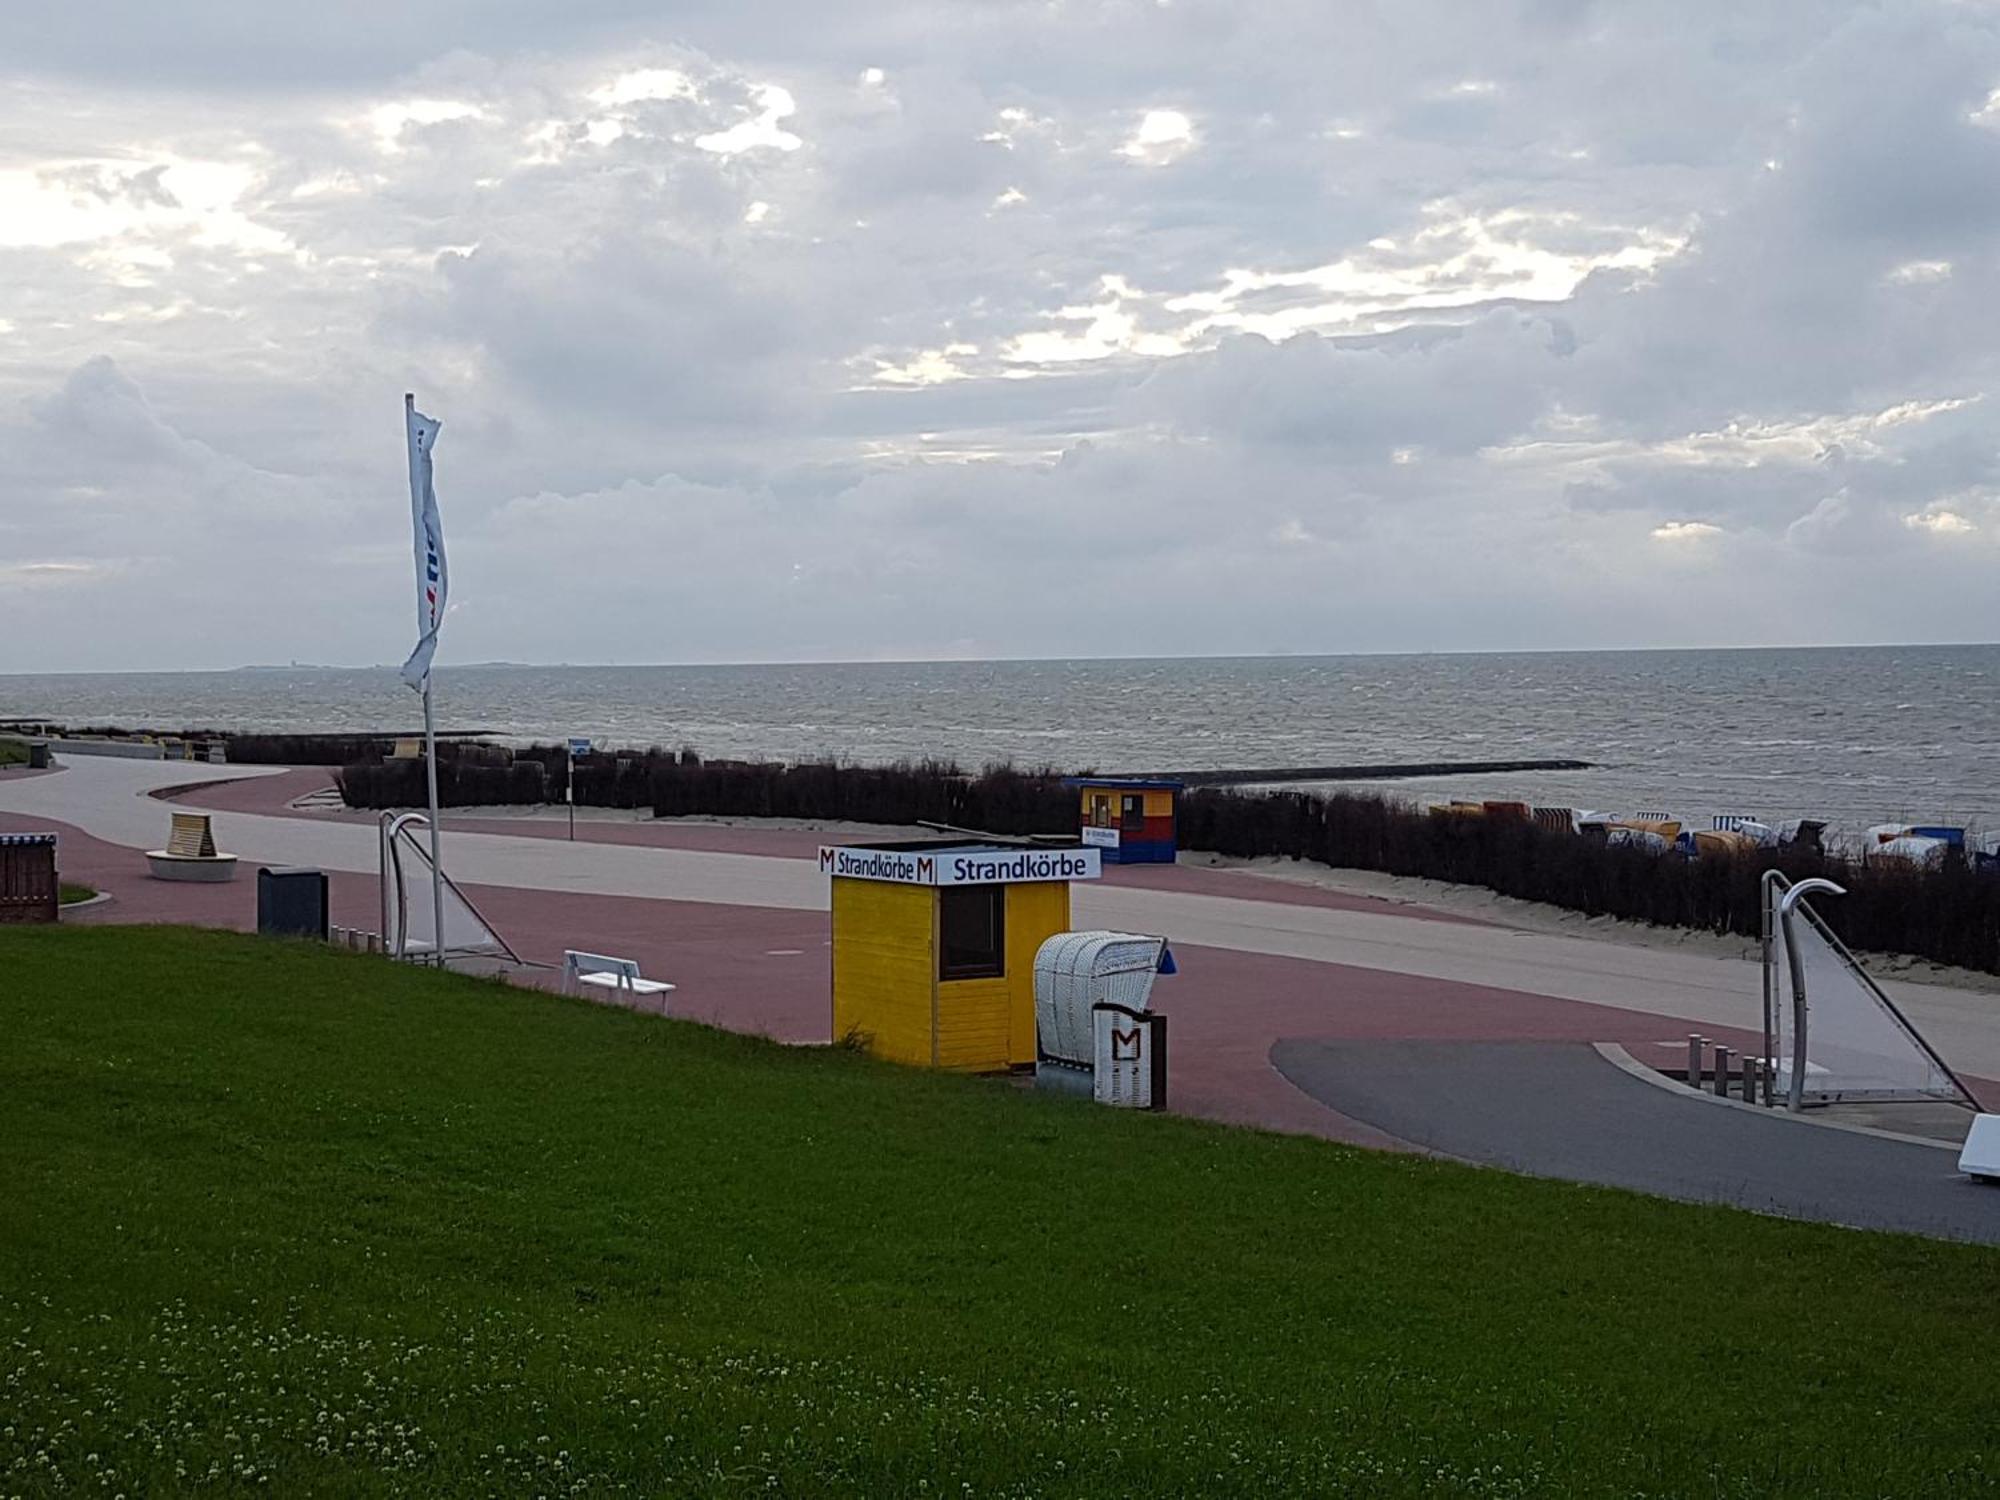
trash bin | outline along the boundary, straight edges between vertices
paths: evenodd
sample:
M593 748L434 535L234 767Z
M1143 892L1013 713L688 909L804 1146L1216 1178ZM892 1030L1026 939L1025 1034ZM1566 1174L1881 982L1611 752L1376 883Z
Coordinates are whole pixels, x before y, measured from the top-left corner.
M307 868L260 868L258 875L258 933L267 936L304 937L325 941L329 935L328 879L322 870Z
M28 764L31 769L47 769L50 765L50 751L47 741L30 741L28 748L29 759Z

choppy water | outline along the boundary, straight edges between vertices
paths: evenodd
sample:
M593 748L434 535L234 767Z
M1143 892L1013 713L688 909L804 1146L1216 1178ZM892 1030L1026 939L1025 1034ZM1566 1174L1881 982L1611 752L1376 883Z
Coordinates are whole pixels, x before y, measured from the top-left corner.
M2000 645L1955 647L704 667L440 667L439 725L541 740L582 733L608 743L692 745L708 756L793 758L820 755L870 762L915 756L1115 770L1576 757L1600 763L1589 772L1396 783L1412 795L1502 796L1602 809L1827 817L1849 825L1898 818L2000 825ZM0 676L0 717L46 716L76 724L310 731L415 729L418 703L389 668L194 673Z

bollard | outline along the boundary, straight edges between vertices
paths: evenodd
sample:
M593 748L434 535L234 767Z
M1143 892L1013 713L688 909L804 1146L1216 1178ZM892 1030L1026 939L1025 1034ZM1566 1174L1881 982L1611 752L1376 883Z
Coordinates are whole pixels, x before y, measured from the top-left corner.
M1687 1081L1690 1087L1700 1089L1702 1080L1704 1039L1698 1034L1690 1033L1688 1037L1688 1052Z
M1731 1049L1718 1044L1714 1049L1715 1071L1713 1090L1716 1096L1726 1098L1729 1093Z
M329 942L331 946L343 950L349 947L348 929L333 923L329 928Z
M365 946L364 951L371 954L380 954L383 950L382 940L379 934L369 931L365 936Z
M1746 1057L1742 1060L1743 1068L1741 1096L1744 1102L1754 1104L1758 1102L1760 1090L1760 1083L1765 1064L1763 1057Z

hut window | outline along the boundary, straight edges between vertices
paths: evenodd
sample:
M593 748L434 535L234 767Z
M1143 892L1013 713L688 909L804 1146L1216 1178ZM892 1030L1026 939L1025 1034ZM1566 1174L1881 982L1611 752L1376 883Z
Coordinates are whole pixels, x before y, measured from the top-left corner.
M939 978L946 979L997 977L1004 973L1004 886L995 885L948 886L939 891L941 936Z
M1144 831L1144 807L1142 794L1126 794L1122 797L1121 818L1122 831L1135 833Z

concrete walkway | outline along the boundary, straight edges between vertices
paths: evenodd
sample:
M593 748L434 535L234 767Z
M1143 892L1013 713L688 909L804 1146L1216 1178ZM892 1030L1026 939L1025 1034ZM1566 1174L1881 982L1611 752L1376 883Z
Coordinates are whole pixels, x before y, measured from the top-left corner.
M1078 886L1074 913L1079 924L1163 933L1182 944L1574 1001L1712 1028L1759 1026L1759 972L1754 963L1625 944L1434 920L1422 916L1257 899L1266 883L1253 876L1203 874L1240 883L1243 897L1107 882ZM811 912L827 909L827 881L807 859L592 841L580 824L578 842L508 833L447 831L446 864L462 883L527 891ZM108 760L75 760L61 774L0 782L0 812L59 821L127 849L157 847L164 837L168 809L148 792L194 780L268 776L266 769ZM280 862L373 876L379 856L371 823L221 810L214 814L219 843L251 865ZM2000 1078L2000 996L1894 981L1886 986L1956 1069L1986 1078ZM199 809L203 795L194 792L175 804Z
M1347 1042L1288 1041L1275 1047L1272 1061L1290 1080L1330 1107L1430 1150L1519 1171L1864 1228L1896 1230L2000 1244L2000 1189L1973 1182L1956 1171L1956 1150L1827 1128L1767 1111L1734 1109L1639 1080L1580 1043L1395 1041Z

